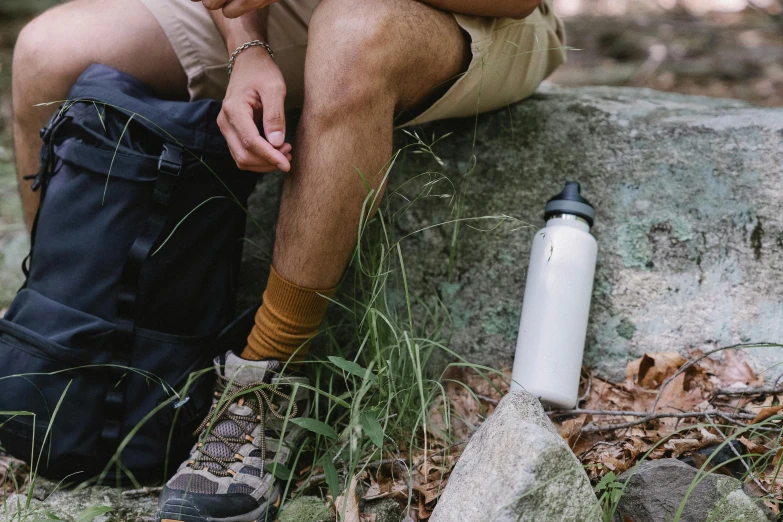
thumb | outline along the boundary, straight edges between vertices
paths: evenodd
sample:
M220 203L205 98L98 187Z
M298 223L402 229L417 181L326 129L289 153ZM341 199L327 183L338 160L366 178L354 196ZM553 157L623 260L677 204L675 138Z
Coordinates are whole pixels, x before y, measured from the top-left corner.
M284 101L285 99L285 86L265 89L261 94L262 111L262 118L265 137L270 144L276 148L281 147L285 142L286 127Z

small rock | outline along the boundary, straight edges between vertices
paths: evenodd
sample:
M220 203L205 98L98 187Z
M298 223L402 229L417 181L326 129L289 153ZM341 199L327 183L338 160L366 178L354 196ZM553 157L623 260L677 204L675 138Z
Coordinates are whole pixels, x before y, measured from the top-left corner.
M629 519L635 522L669 522L673 520L678 509L694 480L700 481L689 494L679 520L683 522L717 522L721 521L746 522L769 522L775 519L760 500L752 498L744 489L742 482L732 477L712 473L705 475L698 470L676 459L662 459L643 463L636 469L624 473L617 479L627 484L614 516L615 522L622 522Z
M331 522L332 518L331 511L323 500L317 497L311 496L300 496L286 503L280 513L277 522Z
M400 522L403 510L402 509L398 502L392 499L379 499L377 500L368 501L362 509L362 513L366 513L371 515L375 515L375 522Z
M540 402L526 391L516 391L505 396L495 411L472 437L453 472L429 522L547 522L551 521L590 522L601 520L601 509L583 467L546 416Z

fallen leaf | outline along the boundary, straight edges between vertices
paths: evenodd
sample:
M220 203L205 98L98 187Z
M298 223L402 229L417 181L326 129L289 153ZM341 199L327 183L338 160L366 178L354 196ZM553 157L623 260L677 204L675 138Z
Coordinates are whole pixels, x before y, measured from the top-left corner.
M702 469L706 472L711 472L731 477L735 476L725 467L721 466L716 466L710 462L707 462L707 457L701 453L695 452L691 455L695 465L700 469Z
M768 448L762 444L752 441L748 439L744 436L740 436L738 439L747 449L751 454L764 455L768 452Z
M353 477L350 482L350 485L347 492L339 496L335 500L335 505L337 520L341 522L362 522L360 514L356 491L357 477Z
M763 408L756 416L751 422L751 424L755 424L760 423L776 415L783 410L783 405L779 405L771 407Z
M744 359L744 356L733 350L727 350L724 352L724 364L716 365L716 374L721 382L722 386L727 387L740 383L746 386L759 386L763 385L763 379L759 378Z
M557 428L560 435L563 439L567 441L570 447L575 447L581 436L581 430L585 423L587 418L586 414L562 421Z
M626 372L626 378L647 389L657 389L668 378L675 374L679 368L688 361L678 353L674 352L660 352L662 353L645 354L639 359L632 361L627 365Z

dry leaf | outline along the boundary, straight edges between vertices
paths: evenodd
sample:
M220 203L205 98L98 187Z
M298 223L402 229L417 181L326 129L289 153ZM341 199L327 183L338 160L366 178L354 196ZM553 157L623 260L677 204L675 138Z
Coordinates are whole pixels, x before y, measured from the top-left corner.
M738 439L745 447L750 453L755 454L762 455L767 454L768 448L762 444L752 441L741 435Z
M356 491L357 477L352 477L348 492L344 495L338 496L335 500L335 508L338 521L343 522L362 522L360 514Z
M558 431L562 438L567 441L570 447L575 447L581 436L581 430L587 419L587 415L581 415L564 421L557 426Z
M448 481L449 480L437 480L421 485L416 485L413 489L419 493L421 499L422 497L426 505L440 497Z
M724 364L716 366L716 376L720 379L722 386L727 387L740 383L746 386L759 386L763 385L763 379L759 378L748 364L740 353L733 350L726 350L724 353Z
M645 354L639 359L632 361L627 365L626 372L627 379L647 389L657 389L668 378L675 374L678 369L688 361L678 353L674 352L660 352L662 353Z
M763 408L756 416L751 422L751 424L755 424L760 423L776 415L783 410L783 405L778 405L776 406Z
M699 468L707 472L711 472L728 476L733 477L734 475L725 467L717 467L713 464L711 462L707 462L707 457L701 453L695 452L691 455L695 465Z

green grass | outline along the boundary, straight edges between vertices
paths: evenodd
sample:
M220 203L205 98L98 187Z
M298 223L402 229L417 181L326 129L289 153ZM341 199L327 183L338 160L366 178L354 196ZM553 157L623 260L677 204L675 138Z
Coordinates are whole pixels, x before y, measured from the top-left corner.
M291 420L310 432L293 459L293 471L309 467L311 476L299 476L283 466L275 465L271 472L286 480L285 491L293 492L295 480L312 479L314 475L323 475L323 480L313 480L310 492L321 489L336 498L357 474L375 460L394 458L407 461L407 466L412 469L416 460L434 447L427 429L427 407L439 397L447 403L448 399L440 382L442 373L433 374L429 363L436 352L465 366L473 366L449 349L444 333L449 321L447 308L436 298L433 305L408 287L405 269L404 241L430 227L415 231L402 238L394 237L395 220L428 197L449 198L454 218L436 226L453 227L449 264L453 265L465 191L454 195L454 184L441 172L425 173L391 190L391 195L406 200L401 208L394 209L373 190L359 171L356 180L368 189L357 234L359 239L352 261L344 291L332 306L336 311L322 333L326 345L321 352L325 357L311 358L314 423ZM411 132L412 143L394 154L386 167L383 185L387 183L397 161L408 153L429 155L439 165L443 165L433 150L439 139L426 142ZM27 502L17 510L14 520L26 520L36 514L29 509L38 466L44 455L40 453L32 462L31 479L27 488ZM140 425L124 439L99 479L119 463L120 454ZM169 389L169 399L150 412L142 423L187 392ZM510 220L509 216L487 216L493 223ZM141 486L127 470L121 469L136 487ZM142 116L130 113L125 130L133 119ZM176 239L176 228L164 242ZM370 217L370 209L380 207L376 215ZM248 213L252 226L260 227ZM57 423L56 408L51 418ZM106 187L112 177L107 172Z

